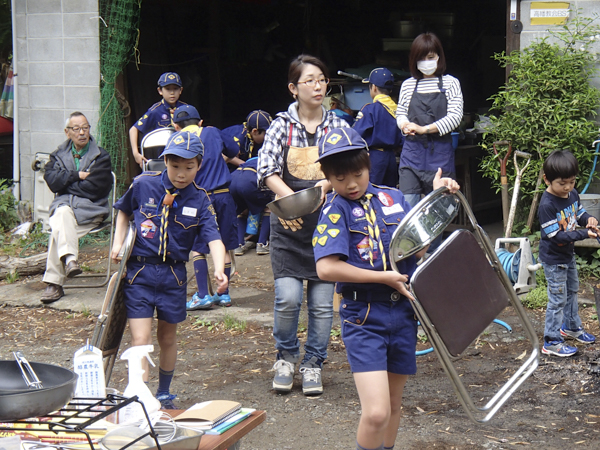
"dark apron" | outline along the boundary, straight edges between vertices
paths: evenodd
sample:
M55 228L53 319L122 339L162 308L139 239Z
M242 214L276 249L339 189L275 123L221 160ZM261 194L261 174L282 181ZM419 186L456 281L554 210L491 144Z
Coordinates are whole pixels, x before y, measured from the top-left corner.
M319 280L316 271L313 248L311 243L314 230L318 221L320 209L315 212L302 218L303 222L302 229L294 232L290 229L284 229L277 216L271 214L270 246L272 250L270 251L273 274L275 279L286 277L292 277L300 279ZM292 123L290 126L287 144L284 148L284 167L282 177L283 181L295 192L312 187L319 181L325 178L319 164L315 162L318 157L318 146L313 146L301 148L291 146Z
M419 193L420 189L415 192L411 181L412 177L403 177L403 169L407 169L423 182L430 185L437 170L441 166L444 176L452 176L455 172L455 151L452 145L450 133L440 137L438 133L420 135L406 136L400 159L400 190L404 193ZM421 126L430 125L441 118L447 115L447 102L442 77L438 78L440 93L417 93L418 81L416 83L408 109L408 120ZM408 178L404 183L402 178Z

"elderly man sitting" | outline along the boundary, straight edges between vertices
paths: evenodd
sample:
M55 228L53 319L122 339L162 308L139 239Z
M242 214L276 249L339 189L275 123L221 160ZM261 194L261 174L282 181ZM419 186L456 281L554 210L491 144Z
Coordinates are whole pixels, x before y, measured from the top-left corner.
M48 285L41 298L42 303L48 304L58 300L64 295L63 286L66 278L72 278L82 272L77 260L78 256L78 239L100 224L109 214L108 196L112 187L111 162L109 154L97 145L90 135L90 126L86 117L80 112L73 112L66 123L65 132L68 138L50 155L50 159L45 168L44 178L51 191L55 193L55 198L51 204L49 224L51 228L46 269L43 280Z

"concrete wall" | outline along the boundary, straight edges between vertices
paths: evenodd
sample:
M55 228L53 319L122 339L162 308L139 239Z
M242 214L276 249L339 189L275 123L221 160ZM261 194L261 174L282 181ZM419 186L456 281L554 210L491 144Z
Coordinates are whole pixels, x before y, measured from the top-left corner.
M37 152L50 153L65 139L64 122L71 112L78 110L86 115L92 126L92 134L96 128L100 106L100 74L98 0L16 0L15 5L15 30L17 38L16 82L17 86L19 130L21 195L22 200L33 201L34 173L31 169L31 163Z

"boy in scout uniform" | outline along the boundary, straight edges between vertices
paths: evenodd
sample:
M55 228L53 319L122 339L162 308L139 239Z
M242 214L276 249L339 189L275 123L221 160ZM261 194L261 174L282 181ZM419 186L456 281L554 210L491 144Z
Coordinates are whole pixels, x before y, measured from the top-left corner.
M166 72L159 77L157 91L163 97L161 101L153 104L143 116L130 128L129 133L133 155L137 163L141 168L147 159L142 156L138 146L138 140L141 134L142 136L156 129L168 127L172 127L172 116L175 109L179 106L186 104L179 101L183 89L181 80L178 74L173 72Z
M194 183L194 179L202 163L203 147L198 137L188 131L173 134L161 156L165 158L166 169L162 172L146 172L135 178L130 188L114 206L118 211L114 242L110 256L116 261L127 232L129 221L133 219L137 234L129 260L123 290L125 307L132 338L132 346L145 345L152 342L152 321L155 309L158 321L157 337L160 348L159 383L156 396L164 409L174 409L173 400L176 396L169 393L177 356L177 324L186 319L187 274L185 264L196 238L207 242L213 256L215 278L220 292L227 288L228 280L224 273L225 249L220 239L214 210L206 192Z
M329 131L319 142L319 159L322 170L334 189L325 202L313 235L314 253L318 275L323 280L337 282L337 289L342 295L339 312L347 355L361 402L361 415L357 433L357 449L393 449L400 421L402 392L409 375L416 374L416 355L417 321L410 301L411 297L406 284L416 268L416 263L426 249L398 263L399 272L392 270L388 256L391 239L396 228L411 208L401 192L394 188L375 186L369 182L370 160L366 143L354 129L340 128ZM459 190L458 184L450 178L441 178L441 168L434 179L434 189L445 185L453 191Z

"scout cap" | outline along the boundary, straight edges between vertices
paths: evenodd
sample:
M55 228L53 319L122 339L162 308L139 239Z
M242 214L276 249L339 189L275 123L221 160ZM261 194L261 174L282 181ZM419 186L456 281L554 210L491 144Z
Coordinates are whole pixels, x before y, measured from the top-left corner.
M175 109L172 120L175 124L189 119L197 119L199 122L201 119L199 113L196 108L190 105L181 105Z
M158 80L158 85L159 87L163 87L171 84L176 85L180 87L182 87L182 83L180 78L178 74L173 72L166 72L161 75Z
M384 68L377 68L372 70L368 78L363 79L362 83L370 83L378 87L386 89L392 89L394 84L394 77L392 73L388 69Z
M255 110L248 115L246 119L246 126L247 130L251 131L252 129L267 130L271 124L272 120L271 116L266 112L262 110Z
M204 148L203 144L197 135L188 131L181 131L172 135L167 144L164 150L160 155L161 158L169 154L175 155L185 159L191 159L196 158L199 156L203 156L204 152Z
M357 131L352 128L337 128L331 130L319 140L318 149L319 156L316 161L319 161L329 156L348 151L363 149L368 150L367 142L359 135Z

